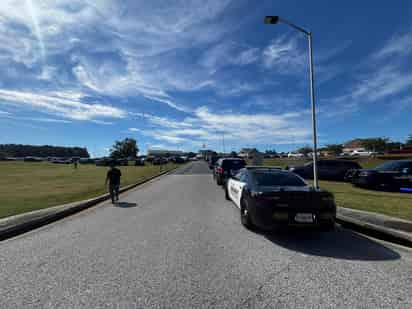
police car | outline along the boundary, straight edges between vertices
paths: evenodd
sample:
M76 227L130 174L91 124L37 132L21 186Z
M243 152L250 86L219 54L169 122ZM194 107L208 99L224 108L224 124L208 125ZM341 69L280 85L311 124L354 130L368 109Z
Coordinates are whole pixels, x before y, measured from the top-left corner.
M225 191L226 199L233 201L240 211L241 223L248 228L258 227L262 229L272 229L278 226L308 226L319 227L323 230L330 230L334 228L336 215L336 207L333 195L328 192L316 189L310 186L299 176L293 173L279 168L267 167L246 167L231 175L226 184Z

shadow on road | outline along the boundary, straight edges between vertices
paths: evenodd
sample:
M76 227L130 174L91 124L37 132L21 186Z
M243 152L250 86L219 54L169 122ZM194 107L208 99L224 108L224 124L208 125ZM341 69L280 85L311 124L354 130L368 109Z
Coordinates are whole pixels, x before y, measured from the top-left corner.
M117 202L115 205L115 207L124 208L130 208L139 206L137 204L137 203L121 202Z
M322 232L307 230L283 230L272 233L262 233L262 235L275 244L286 248L292 250L315 256L322 256L340 259L355 260L380 261L385 260L395 260L401 258L398 253L386 247L379 243L348 230L337 227L335 231L329 232Z

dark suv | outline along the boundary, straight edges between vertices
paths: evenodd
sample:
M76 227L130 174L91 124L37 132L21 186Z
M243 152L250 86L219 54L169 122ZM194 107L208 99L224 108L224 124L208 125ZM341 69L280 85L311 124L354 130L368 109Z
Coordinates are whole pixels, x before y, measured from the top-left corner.
M361 169L361 166L356 162L351 161L347 160L318 160L318 179L339 180L344 180L346 173L350 170L357 169ZM313 162L309 162L301 166L290 167L290 171L291 171L300 176L307 179L313 179Z
M234 172L239 170L245 167L246 163L244 159L236 158L220 158L222 159L218 159L215 165L214 172L214 176L218 185L223 185L227 182L226 181Z
M383 190L398 191L403 189L406 191L412 188L412 160L398 160L388 162L371 169L366 169L360 170L352 176L352 183L357 186Z
M208 161L209 167L209 169L213 170L214 167L216 163L220 157L218 156L211 156Z

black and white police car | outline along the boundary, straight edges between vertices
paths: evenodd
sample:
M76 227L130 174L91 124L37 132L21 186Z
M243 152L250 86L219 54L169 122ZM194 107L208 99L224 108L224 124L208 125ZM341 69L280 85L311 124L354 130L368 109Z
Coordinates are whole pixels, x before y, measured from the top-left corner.
M319 227L323 230L331 230L334 228L336 215L336 207L333 195L328 192L315 189L307 184L301 177L291 172L277 168L267 167L245 167L229 178L226 184L225 191L226 199L233 201L240 210L241 223L248 228L258 227L264 229L272 229L278 226L310 226Z

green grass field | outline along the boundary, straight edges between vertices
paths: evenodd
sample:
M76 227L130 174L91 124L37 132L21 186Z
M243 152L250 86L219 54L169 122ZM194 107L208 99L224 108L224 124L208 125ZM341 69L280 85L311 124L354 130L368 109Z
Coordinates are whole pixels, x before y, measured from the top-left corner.
M78 169L74 169L73 165L66 165L54 164L46 162L0 162L0 168L2 171L2 176L0 179L0 218L21 213L53 206L94 197L107 192L104 183L106 174L108 167L97 167L94 165L79 165ZM147 165L143 167L139 166L124 166L120 167L122 173L121 186L135 183L160 173L160 166ZM162 171L169 170L177 165L172 164L162 165Z
M290 167L296 165L301 165L307 162L311 161L311 159L300 159L280 158L276 158L272 159L265 159L264 162L265 165L284 167L288 166ZM359 162L358 163L364 168L370 168L384 163L388 161L376 158L358 158L353 161Z
M375 191L358 188L349 183L326 181L320 181L320 187L333 193L337 204L339 206L380 213L409 220L412 220L412 194Z
M412 194L384 192L358 188L349 183L329 181L320 181L320 187L333 193L338 206L380 213L392 216L409 220L412 220ZM284 167L287 166L300 165L304 163L304 160L290 159L265 159L264 164L267 165ZM383 160L370 158L361 158L356 161L364 168L369 168L387 162Z

